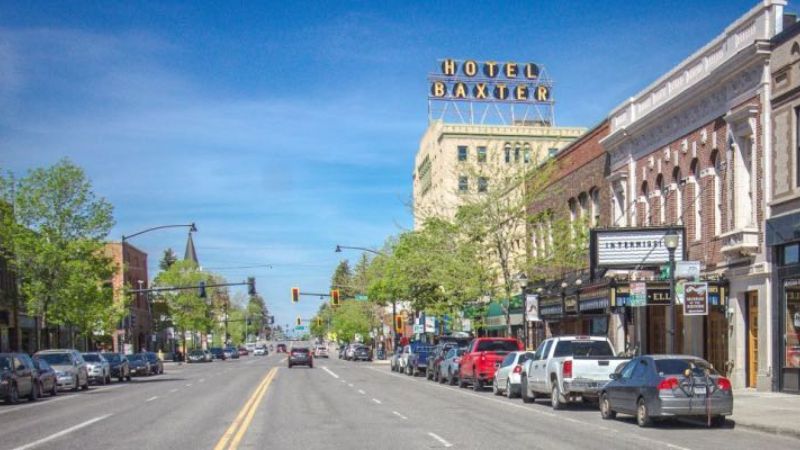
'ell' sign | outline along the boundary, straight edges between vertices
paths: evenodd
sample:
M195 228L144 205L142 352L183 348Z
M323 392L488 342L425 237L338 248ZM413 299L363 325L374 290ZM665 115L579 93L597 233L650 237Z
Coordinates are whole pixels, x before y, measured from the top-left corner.
M685 282L684 301L684 316L699 315L708 315L708 284L704 282Z

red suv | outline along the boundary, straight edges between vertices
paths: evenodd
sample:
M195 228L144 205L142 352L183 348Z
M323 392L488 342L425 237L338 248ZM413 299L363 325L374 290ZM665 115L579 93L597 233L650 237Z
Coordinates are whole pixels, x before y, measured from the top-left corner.
M505 356L510 352L523 350L523 345L520 340L513 338L475 338L468 346L459 363L459 387L463 388L470 383L475 391L481 390L485 384L490 384L493 380L497 368Z

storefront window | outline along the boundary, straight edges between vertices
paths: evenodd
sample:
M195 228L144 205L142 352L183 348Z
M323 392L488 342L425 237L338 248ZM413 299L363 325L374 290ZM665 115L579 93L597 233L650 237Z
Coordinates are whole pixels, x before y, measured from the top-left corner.
M784 367L789 368L800 368L800 279L789 279L784 282L784 293L786 309L785 312L785 337L786 346Z
M782 265L789 265L796 264L800 263L800 243L795 243L783 247L783 252Z

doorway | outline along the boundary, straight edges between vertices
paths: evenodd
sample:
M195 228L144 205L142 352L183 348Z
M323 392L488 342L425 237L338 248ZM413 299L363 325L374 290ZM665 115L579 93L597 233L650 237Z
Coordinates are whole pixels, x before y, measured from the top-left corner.
M747 329L747 387L757 387L758 362L758 295L757 291L751 291L746 293Z

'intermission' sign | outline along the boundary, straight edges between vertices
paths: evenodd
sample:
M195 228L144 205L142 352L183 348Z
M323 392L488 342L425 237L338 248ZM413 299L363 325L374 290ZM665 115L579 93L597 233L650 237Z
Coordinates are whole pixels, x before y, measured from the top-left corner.
M669 262L669 252L664 243L664 237L671 229L665 228L645 228L631 229L620 228L612 229L592 230L591 244L592 260L594 267L610 267L623 268L652 267ZM684 253L684 231L682 227L676 227L671 230L678 233L679 239L678 246L675 251L675 261L682 261Z

